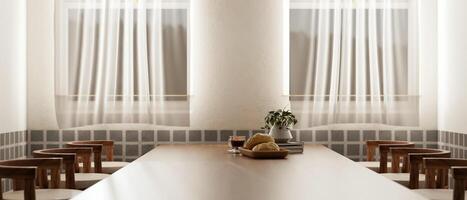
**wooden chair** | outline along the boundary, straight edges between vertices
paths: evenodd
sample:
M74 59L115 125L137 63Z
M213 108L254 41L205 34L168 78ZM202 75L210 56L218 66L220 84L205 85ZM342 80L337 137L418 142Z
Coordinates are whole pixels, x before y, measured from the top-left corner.
M85 189L105 178L109 176L108 174L98 173L91 173L91 162L92 148L57 148L53 149L47 149L37 150L33 152L33 156L37 158L51 158L58 157L63 159L64 166L65 170L65 174L61 174L60 178L61 184L70 189ZM76 167L80 161L83 162L83 168L82 173L77 173Z
M418 189L414 191L429 199L450 200L452 199L457 200L464 200L465 192L465 181L467 173L467 160L463 159L443 158L426 158L423 160L426 171L426 189ZM454 191L448 188L448 172L451 168L453 169L454 185ZM463 169L458 167L463 167Z
M129 164L128 162L114 161L113 160L114 142L109 140L95 140L93 141L74 141L66 143L67 147L89 147L93 148L94 161L91 165L94 170L94 172L111 174ZM105 154L105 161L102 161L101 155L103 151Z
M394 181L411 189L418 189L420 186L420 182L424 187L426 178L424 174L420 174L420 171L424 172L423 163L423 158L440 157L449 158L451 154L449 151L437 149L419 148L391 148L390 150L392 157L392 168L391 173L381 174L384 176ZM402 168L400 168L400 164L402 159Z
M367 142L366 140L367 150L367 161L358 162L362 165L373 171L381 173L387 173L391 168L391 164L388 160L389 149L395 147L415 147L415 144L411 142L403 141L376 140L368 140ZM377 149L379 149L380 159L379 161L375 161L376 148Z
M0 161L0 173L3 178L13 178L13 190L8 192L2 193L2 199L57 199L70 199L80 193L82 191L70 189L59 189L60 179L60 173L62 162L62 158L35 158L31 159L24 159ZM47 178L49 172L51 177L50 184Z

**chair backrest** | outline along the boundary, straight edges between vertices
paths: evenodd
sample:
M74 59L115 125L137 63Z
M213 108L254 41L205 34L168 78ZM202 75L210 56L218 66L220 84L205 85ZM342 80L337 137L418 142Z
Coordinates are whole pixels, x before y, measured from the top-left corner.
M450 168L457 166L462 166L467 167L467 159L443 158L424 158L423 160L424 166L426 170L426 187L431 189L438 188L448 188L448 172Z
M367 150L367 160L370 161L374 161L375 159L376 149L379 148L380 158L379 173L387 173L388 169L387 165L388 159L389 149L395 147L406 147L411 148L416 146L413 142L402 141L380 140L368 140L367 142L366 140Z
M27 200L35 200L35 183L36 171L36 167L13 166L4 166L0 165L0 178L8 178L16 180L21 180L24 184L24 199ZM4 199L1 195L3 195L1 189L0 191L0 199ZM0 187L1 185L1 180L0 182Z
M30 159L24 159L8 160L0 161L0 166L23 167L37 167L36 173L37 171L36 178L36 185L40 188L59 188L60 184L60 171L62 164L62 158L32 158ZM13 190L19 190L24 189L24 183L25 182L13 179ZM50 185L47 176L49 173L51 176Z
M98 173L102 173L102 158L101 156L103 148L104 145L98 141L97 142L91 141L74 141L72 142L68 142L66 145L67 148L76 148L83 147L92 148L93 152L94 170L94 172ZM75 170L79 169L79 167L76 169ZM77 158L80 159L82 158Z
M435 158L440 157L449 158L452 152L448 151L439 149L419 148L389 148L392 156L392 173L398 173L402 172L405 173L410 172L410 176L409 187L411 189L415 189L419 188L419 177L420 171L424 171L423 162L423 158L429 158L433 157ZM404 159L402 171L399 166L400 165L401 157L403 161Z
M90 160L92 153L92 148L86 148L61 148L47 149L37 150L33 151L33 156L36 158L62 158L64 169L65 167L66 184L66 188L75 189L75 169L77 165L79 165L78 157L82 158L83 166L83 172L88 174L91 170L91 160Z
M467 167L461 167L455 166L457 167L453 167L454 188L453 195L453 200L464 200L465 198L465 192L466 186L465 182L467 179Z
M89 140L87 141L76 141L68 142L67 145L102 145L102 150L105 154L105 160L108 161L113 161L114 145L114 141L110 140Z
M405 141L401 141L383 140L368 140L367 142L366 140L367 150L367 161L374 161L375 159L376 149L379 148L380 145L394 145L394 147L407 147L414 146L414 143Z
M40 188L59 188L60 182L60 171L62 162L62 158L33 158L29 159L24 159L8 160L0 161L0 178L9 178L13 179L13 190L24 190L24 199L31 200L35 200L35 191L36 185ZM47 176L49 172L51 176L50 187L49 185ZM0 187L1 189L1 180L0 182ZM0 189L0 195L2 191Z

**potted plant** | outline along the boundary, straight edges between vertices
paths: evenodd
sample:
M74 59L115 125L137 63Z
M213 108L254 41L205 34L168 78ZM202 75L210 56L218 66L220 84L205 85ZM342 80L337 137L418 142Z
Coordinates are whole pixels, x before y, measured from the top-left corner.
M290 128L298 122L296 118L292 113L291 111L287 110L283 109L279 109L275 111L270 111L265 118L265 126L261 128L264 129L269 130L269 135L273 137L274 138L276 143L285 143L289 141L292 137L290 130Z

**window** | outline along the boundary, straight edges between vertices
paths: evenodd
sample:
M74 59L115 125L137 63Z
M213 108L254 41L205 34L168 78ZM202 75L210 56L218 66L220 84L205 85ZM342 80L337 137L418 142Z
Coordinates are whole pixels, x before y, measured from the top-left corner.
M64 2L64 10L67 19L63 21L63 32L68 36L63 40L64 62L68 66L66 79L67 87L63 87L63 92L71 96L90 96L92 100L94 95L95 96L98 84L95 84L98 73L99 56L108 56L106 55L100 55L99 48L102 43L96 42L105 30L102 30L102 19L104 10L102 8L103 4L88 3L84 5L78 1L69 0ZM138 52L139 46L134 41L132 51L132 57L137 58L141 54L147 54L150 60L162 60L163 69L158 71L157 67L148 62L148 73L155 71L163 73L165 78L161 87L154 88L149 89L151 96L163 94L170 99L187 99L183 96L189 95L188 77L189 65L188 58L188 25L189 7L187 3L182 1L166 1L160 14L153 14L154 10L150 4L145 12L147 26L146 31L148 43L155 42L154 37L161 37L155 33L152 33L155 29L153 20L157 20L154 16L156 15L161 17L162 29L162 49L163 53L161 58L153 58L155 55L151 48L147 48L147 52ZM136 36L139 31L137 23L141 20L137 17L141 9L135 9L130 13L124 9L125 3L118 3L113 9L120 11L117 36L111 41L105 41L117 43L118 45L114 56L119 59L113 64L117 69L115 90L109 96L114 96L119 100L123 94L125 78L130 73L134 76L132 88L125 88L128 90L132 90L137 100L138 82L138 67L134 67L132 71L125 71L121 68L124 62L132 62L135 66L143 64L138 62L138 59L125 60L123 54L128 46L123 45L124 41L124 32L131 30ZM79 88L80 84L80 76L87 76L92 77L90 81L93 82L89 88ZM91 41L87 43L83 43L83 31L92 31L96 36L96 41ZM83 45L93 45L90 51L83 52ZM124 22L129 17L134 18L134 24L129 24ZM151 79L158 77L149 76L149 82L155 82ZM95 17L95 19L89 19L89 15ZM86 20L94 23L83 23ZM149 84L152 86L157 84Z
M140 52L140 47L137 42L133 42L132 55L135 58L143 54L147 54L150 60L162 59L164 78L162 88L149 88L150 95L164 94L167 96L182 96L188 94L188 86L187 79L188 75L187 36L187 28L188 10L183 8L168 8L162 10L161 16L162 22L162 49L163 53L161 58L154 58L155 55L151 48L147 48L147 52ZM68 11L68 20L66 29L68 33L68 49L68 56L68 94L73 96L88 95L92 97L95 96L98 84L92 83L90 88L79 88L80 84L80 76L92 76L90 81L96 82L98 74L99 45L96 41L92 50L93 55L83 55L82 45L87 45L82 43L82 36L83 29L93 29L96 36L101 34L100 26L101 18L100 20L102 10L88 9L84 11L78 8L70 8ZM117 77L115 88L109 96L115 95L117 97L123 95L124 85L126 73L132 73L134 83L130 89L137 98L139 89L138 81L138 65L142 65L146 63L138 63L138 59L127 60L134 63L133 71L123 71L123 64L125 60L123 55L125 50L124 41L124 32L131 28L134 35L139 35L137 25L138 21L135 17L134 24L125 23L124 20L128 15L137 16L139 11L135 9L132 14L121 10L118 28L118 38L114 38L114 42L118 43L116 52L118 60L115 63ZM154 30L153 14L151 9L148 8L146 17L147 29L142 31L146 31L148 43L154 42L154 37L160 37L150 31ZM85 24L89 27L83 27L83 22L86 12L96 12L95 24ZM158 69L152 62L148 62L147 71L150 74ZM152 83L157 76L148 76L150 82L149 87L156 85ZM83 64L83 56L90 57L84 61L89 63ZM80 67L89 67L86 70L80 69Z
M417 37L418 32L416 1L408 0L343 0L339 1L303 0L292 0L289 15L289 81L286 89L292 104L293 111L308 115L309 126L336 123L380 123L396 125L406 123L394 119L397 114L409 111L411 116L418 115L418 86ZM408 124L418 124L418 117L415 117ZM406 109L413 106L416 110Z
M107 123L146 123L158 125L185 126L189 125L189 36L189 0L148 0L144 1L134 0L56 0L55 5L55 67L56 71L55 82L55 92L57 119L61 128L67 128L88 125Z

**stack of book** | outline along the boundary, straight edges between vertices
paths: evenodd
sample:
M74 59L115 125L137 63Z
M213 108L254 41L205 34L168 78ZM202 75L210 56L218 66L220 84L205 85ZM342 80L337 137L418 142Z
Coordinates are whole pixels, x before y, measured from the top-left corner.
M303 153L304 147L304 143L302 142L289 142L287 143L278 143L278 146L282 148L288 149L290 154L294 154Z

